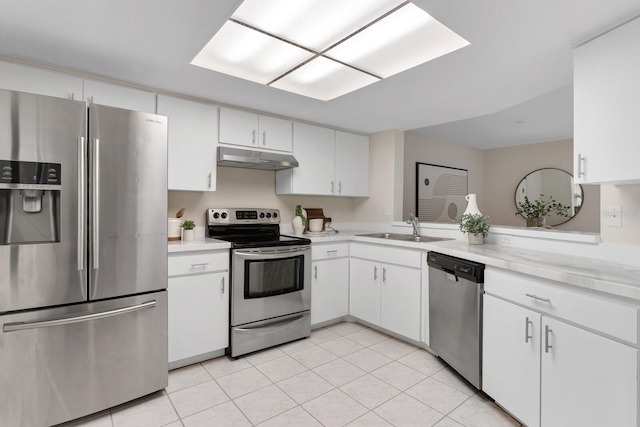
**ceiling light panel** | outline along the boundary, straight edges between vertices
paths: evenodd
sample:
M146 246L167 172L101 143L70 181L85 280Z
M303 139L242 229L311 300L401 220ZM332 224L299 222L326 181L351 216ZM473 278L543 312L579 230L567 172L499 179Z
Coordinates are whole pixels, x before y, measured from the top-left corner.
M400 0L284 0L245 0L231 17L262 30L286 39L304 47L320 52L339 41L359 28L363 27L404 2Z
M317 99L325 101L335 98L363 87L379 80L372 76L361 72L332 60L322 57L318 57L313 60L273 83L271 86L291 92Z
M220 30L197 55L191 63L195 65L262 84L266 84L282 74L313 56L310 52L228 20Z
M384 78L388 77L456 50L468 45L467 41L443 25L417 6L410 3L327 52L326 55Z

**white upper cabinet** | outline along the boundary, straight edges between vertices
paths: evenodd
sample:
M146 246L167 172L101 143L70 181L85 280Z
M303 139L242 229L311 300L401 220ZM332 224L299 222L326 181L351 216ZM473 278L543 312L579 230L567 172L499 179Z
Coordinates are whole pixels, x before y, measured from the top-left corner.
M640 109L640 28L640 19L635 19L575 49L574 54L574 176L577 183L602 183L617 184L640 183L640 169L637 165L637 160L640 156L640 121L637 116Z
M261 150L273 150L291 152L292 148L292 122L288 120L222 107L220 110L220 120L219 143L238 145L250 147Z
M84 80L84 100L88 102L103 105L135 111L151 113L156 113L156 95L153 93L125 86L116 85L108 83L92 80Z
M283 194L327 195L356 197L367 197L369 193L369 138L365 136L338 131L328 128L293 122L293 155L299 163L299 167L276 172L276 194Z
M369 138L366 136L348 133L340 131L336 131L335 142L335 178L337 185L337 195L357 197L367 197L369 194Z
M335 131L332 129L294 122L293 127L294 142L293 155L299 163L299 167L276 172L276 194L299 194L332 195L335 188L334 179L334 155Z
M168 190L204 191L216 191L216 155L218 128L218 106L190 101L163 95L158 95L157 113L168 117Z
M0 89L24 92L61 98L83 100L83 81L81 78L56 72L13 63L0 61Z

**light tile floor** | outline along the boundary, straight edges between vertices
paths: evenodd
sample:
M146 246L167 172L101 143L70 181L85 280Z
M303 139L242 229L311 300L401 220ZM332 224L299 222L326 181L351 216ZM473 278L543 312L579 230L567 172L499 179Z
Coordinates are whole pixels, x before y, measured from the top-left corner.
M64 425L76 427L180 427L259 426L264 427L347 426L496 427L521 425L476 390L438 359L426 351L358 324L344 322L313 331L309 338L252 354L237 360L221 357L169 372L169 385L166 390Z

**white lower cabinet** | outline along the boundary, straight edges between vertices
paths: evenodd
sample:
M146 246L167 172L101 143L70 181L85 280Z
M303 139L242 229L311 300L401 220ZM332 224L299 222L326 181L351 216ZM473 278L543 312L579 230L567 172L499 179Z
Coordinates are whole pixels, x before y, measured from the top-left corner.
M515 274L487 269L485 277L483 340L483 390L498 403L529 427L579 426L584 427L604 425L638 427L638 356L637 341L627 344L584 329L577 321L582 315L574 310L575 302L590 304L589 299L602 300L602 308L592 307L589 329L599 329L598 318L614 304L619 305L620 320L630 312L636 314L633 328L637 328L637 310L632 303L607 299L576 291L573 299L566 298L574 291L541 281L520 278ZM612 336L623 335L627 326L620 324L619 328L610 331ZM532 307L522 307L520 302L514 301L520 294L528 299L523 301ZM602 327L607 330L608 326L603 320ZM566 316L566 322L557 318Z
M350 272L350 298L349 313L355 317L416 341L420 340L421 267L420 263L421 255L420 251L401 249L375 245L353 244L351 249ZM392 264L381 260L395 261L400 264Z
M212 353L227 348L229 341L229 293L228 250L215 252L211 251L202 251L190 253L169 254L168 309L168 354L169 368L173 369L213 357ZM184 268L190 269L185 273Z
M540 426L540 314L494 297L485 294L483 304L483 391L512 413L528 427Z
M313 261L312 270L312 293L311 324L313 325L346 316L349 312L349 258L340 258L342 259Z

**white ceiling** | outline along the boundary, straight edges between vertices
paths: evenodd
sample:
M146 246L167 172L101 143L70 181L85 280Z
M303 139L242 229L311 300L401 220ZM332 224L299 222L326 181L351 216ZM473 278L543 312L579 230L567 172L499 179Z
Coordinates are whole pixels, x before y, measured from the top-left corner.
M471 45L445 56L328 102L319 101L193 66L188 63L239 5L242 0L40 0L18 1L0 0L0 55L81 71L223 103L365 133L394 129L441 133L440 137L482 148L531 142L525 134L545 140L564 138L572 116L566 112L572 78L572 56L571 47L640 14L640 3L636 0L445 0L412 0L417 5L469 41ZM552 127L541 112L554 108L562 109ZM527 120L511 137L503 133L514 125L514 120ZM484 135L477 135L484 118L488 121ZM495 113L514 106L511 112ZM441 124L432 131L423 128Z

